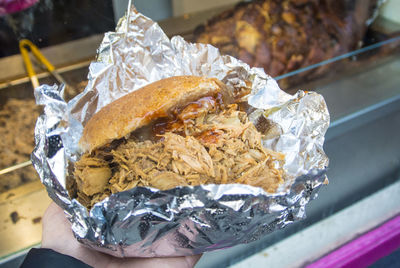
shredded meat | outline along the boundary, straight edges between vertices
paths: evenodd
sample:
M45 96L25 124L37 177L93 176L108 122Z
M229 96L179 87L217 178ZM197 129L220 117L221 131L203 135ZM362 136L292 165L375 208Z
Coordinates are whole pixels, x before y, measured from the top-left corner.
M0 170L18 164L22 163L30 159L30 155L34 147L34 131L35 123L41 111L40 107L36 105L34 99L19 99L10 97L4 101L4 105L0 104L0 148ZM0 193L13 189L23 184L31 182L39 179L38 175L33 166L29 166L1 175L0 176ZM68 100L82 91L87 84L87 80L77 84L72 87L68 87L65 91L66 100Z
M264 68L265 72L274 77L344 54L357 48L362 40L367 27L365 22L371 17L370 11L377 0L361 1L333 0L260 0L241 2L235 7L225 11L213 17L206 23L197 27L194 32L194 37L192 41L212 45L218 48L222 54L227 54L246 62L251 66ZM286 88L302 83L331 72L333 67L340 66L340 63L324 65L310 71L304 71L297 75L279 80L280 86Z
M166 131L159 131L159 139L139 141L134 134L113 149L101 148L90 154L85 154L75 165L74 175L77 182L77 195L79 201L88 207L114 193L130 189L136 186L148 186L164 190L178 186L208 184L217 184L240 183L261 187L268 192L275 192L282 180L282 168L276 168L276 163L284 160L283 154L271 151L263 147L261 141L262 136L248 119L246 113L239 111L236 104L232 104L224 110L218 110L212 101L196 102L200 106L195 109L201 113L193 113L193 106L189 105L179 113L176 118L163 125Z
M28 161L34 145L34 128L35 122L40 112L40 107L36 106L35 101L30 99L24 100L9 98L0 111L0 144L1 148L0 155L0 169L6 168L13 165ZM33 181L37 179L37 175L33 167L29 166L6 174L0 175L0 193L16 187L22 184Z

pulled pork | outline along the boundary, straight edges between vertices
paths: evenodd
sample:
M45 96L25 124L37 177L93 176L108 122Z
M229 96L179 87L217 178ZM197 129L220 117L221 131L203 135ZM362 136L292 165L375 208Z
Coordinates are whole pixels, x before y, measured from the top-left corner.
M138 139L140 131L123 140L114 148L107 147L96 150L90 154L85 154L75 165L74 175L77 185L77 197L80 202L89 208L113 193L130 189L137 186L148 186L164 190L179 186L207 184L221 184L238 183L261 187L268 192L275 192L282 180L282 169L275 167L276 162L284 161L284 155L264 148L261 143L262 136L248 119L246 113L239 111L236 104L230 105L223 110L218 108L215 99L207 97L189 105L184 109L175 115L175 118L155 123L150 127L153 131L153 139L143 140Z
M1 108L0 106L0 149L0 169L5 168L28 161L34 146L34 132L35 122L40 113L40 107L36 105L34 100L28 99L23 99L9 98ZM38 180L37 174L33 167L29 166L6 174L0 175L0 193L5 192L26 183Z

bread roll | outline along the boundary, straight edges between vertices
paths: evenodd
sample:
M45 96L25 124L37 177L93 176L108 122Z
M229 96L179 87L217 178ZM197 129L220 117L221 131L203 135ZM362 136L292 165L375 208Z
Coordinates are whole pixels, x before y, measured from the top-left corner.
M159 118L168 116L168 113L175 108L181 106L205 96L213 95L220 93L227 97L228 93L225 85L217 79L192 76L176 76L157 81L124 96L105 106L88 121L84 129L79 145L83 152L90 152L109 143L115 139L119 139Z

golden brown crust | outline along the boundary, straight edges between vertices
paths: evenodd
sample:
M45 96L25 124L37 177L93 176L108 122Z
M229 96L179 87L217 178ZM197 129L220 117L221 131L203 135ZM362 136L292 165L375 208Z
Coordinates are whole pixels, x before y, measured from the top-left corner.
M168 78L155 82L122 97L104 107L91 118L87 123L84 129L82 137L79 143L80 147L83 151L92 151L111 142L113 140L121 138L127 135L133 131L148 124L157 118L166 117L173 108L182 106L186 103L197 100L202 97L218 93L227 94L224 84L217 79L192 76L178 76Z

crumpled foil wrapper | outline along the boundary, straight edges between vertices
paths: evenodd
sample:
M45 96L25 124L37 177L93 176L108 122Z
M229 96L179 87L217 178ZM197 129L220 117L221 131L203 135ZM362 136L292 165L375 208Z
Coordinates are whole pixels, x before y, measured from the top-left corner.
M266 234L305 217L305 206L314 196L326 179L325 171L329 161L323 150L324 136L329 124L329 114L323 97L316 93L300 91L293 96L281 91L276 82L261 69L252 67L230 56L221 56L216 48L206 45L188 43L178 36L169 39L157 24L132 8L118 25L115 32L107 32L98 50L97 60L89 66L88 84L85 91L67 103L63 99L63 87L43 85L34 90L37 103L44 106L44 114L39 117L35 130L36 146L32 154L32 161L51 198L63 208L72 225L73 232L79 241L92 248L119 257L130 257L179 256L196 254L254 241ZM89 211L76 200L71 198L66 189L66 181L72 165L81 155L77 146L84 124L98 111L107 104L124 95L157 80L177 75L193 75L219 78L231 89L246 87L252 90L247 102L256 109L248 116L254 123L262 117L269 121L272 129L263 141L264 146L285 154L285 182L275 194L266 193L263 189L246 185L237 184L178 187L166 191L145 187L137 187L130 190L114 194L97 204Z

